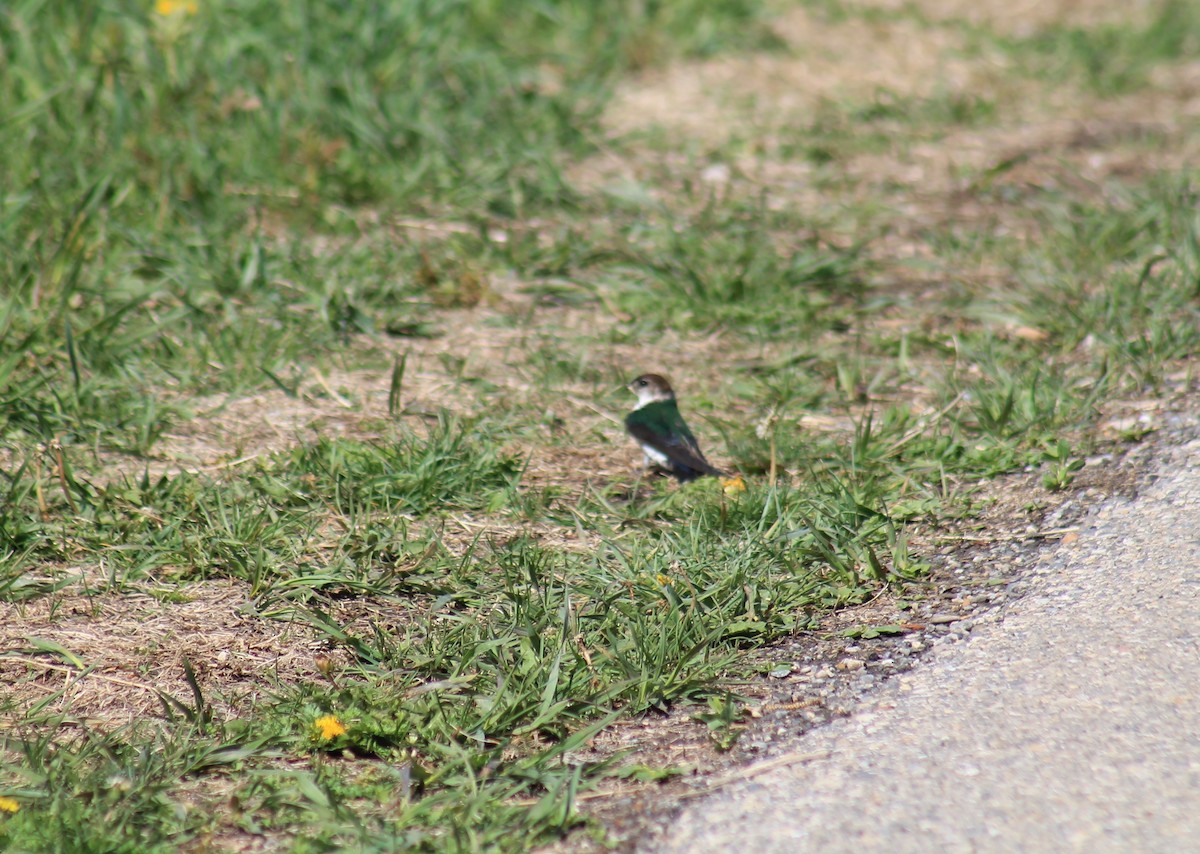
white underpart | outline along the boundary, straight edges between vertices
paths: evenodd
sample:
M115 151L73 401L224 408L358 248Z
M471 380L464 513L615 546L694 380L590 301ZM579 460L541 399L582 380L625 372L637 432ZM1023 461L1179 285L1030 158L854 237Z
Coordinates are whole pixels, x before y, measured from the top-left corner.
M644 453L645 461L645 465L648 467L655 464L669 468L673 466L669 457L660 451L645 443L639 442Z
M639 409L649 404L672 399L673 395L666 393L660 388L653 386L646 386L644 387L634 387L633 390L638 398L638 403L635 409Z

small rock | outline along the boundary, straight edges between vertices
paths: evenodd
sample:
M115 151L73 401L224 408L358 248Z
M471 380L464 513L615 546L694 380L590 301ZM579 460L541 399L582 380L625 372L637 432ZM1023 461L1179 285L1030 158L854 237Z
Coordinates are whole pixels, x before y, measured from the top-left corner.
M865 662L861 659L849 658L844 658L837 663L837 669L845 671L856 671L861 669L865 666Z
M927 619L930 624L941 625L953 623L963 619L962 615L940 613L936 613Z

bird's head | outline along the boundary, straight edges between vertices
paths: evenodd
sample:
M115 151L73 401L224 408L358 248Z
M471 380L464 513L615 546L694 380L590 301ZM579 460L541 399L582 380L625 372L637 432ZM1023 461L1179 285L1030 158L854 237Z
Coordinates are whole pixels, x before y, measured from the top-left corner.
M653 402L674 400L675 396L673 389L666 378L658 374L650 373L641 375L625 386L637 396L639 407Z

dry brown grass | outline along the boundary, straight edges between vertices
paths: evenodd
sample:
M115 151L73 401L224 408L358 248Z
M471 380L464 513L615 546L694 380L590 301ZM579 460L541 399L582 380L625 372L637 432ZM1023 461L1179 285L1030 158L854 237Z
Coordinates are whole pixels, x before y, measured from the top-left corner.
M183 660L190 661L214 711L221 716L262 699L272 683L318 678L314 657L323 645L308 627L258 617L245 585L224 580L188 584L180 601L174 588L162 588L163 600L147 593L125 591L84 595L78 587L103 588L103 578L96 569L80 569L80 584L72 591L22 604L0 603L0 649L10 651L0 658L0 678L26 706L45 702L48 713L59 710L88 727L107 728L163 714L159 691L190 704L193 698L184 674ZM35 652L38 640L58 645L71 652L82 666L63 656Z
M1144 22L1155 12L1157 5L1153 0L1018 0L1012 3L992 2L972 2L968 0L850 0L842 5L848 10L878 10L899 11L914 8L926 19L937 22L962 21L1009 35L1026 37L1052 25L1091 27L1105 24L1120 23L1135 26Z
M774 204L801 210L852 235L882 220L909 245L885 243L877 254L891 259L929 254L910 240L913 232L953 220L992 221L998 229L1027 230L1020 207L999 213L1010 221L998 221L994 200L981 207L969 191L985 171L1015 160L1018 165L999 176L998 185L1037 186L1095 183L1180 168L1195 160L1200 144L1190 131L1200 110L1200 63L1184 63L1154 70L1151 87L1111 100L1068 85L1051 86L1022 76L1007 55L966 52L960 22L1025 36L1051 24L1088 25L1121 21L1137 27L1155 11L1156 3L1068 2L1002 4L931 0L914 4L925 23L907 15L873 23L854 16L856 8L897 11L914 5L884 0L845 4L852 14L834 20L806 8L787 10L774 27L788 47L782 52L678 64L649 72L622 87L606 118L613 135L632 138L649 131L664 131L673 148L702 154L730 147L739 152L728 167L770 193ZM896 143L885 152L839 152L836 170L780 155L780 137L790 129L806 127L837 104L868 104L883 93L889 98L982 97L996 104L997 120L982 128L959 128L927 140L892 122ZM600 156L578 168L580 178L592 186L645 179L666 169L721 183L726 172L710 170L704 159L636 153L632 157ZM859 210L886 199L888 209L865 222Z

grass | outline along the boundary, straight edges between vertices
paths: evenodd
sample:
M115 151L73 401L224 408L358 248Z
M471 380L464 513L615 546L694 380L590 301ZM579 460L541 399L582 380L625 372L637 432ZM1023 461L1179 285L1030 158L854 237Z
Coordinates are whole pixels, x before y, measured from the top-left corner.
M73 8L28 0L0 13L0 139L9 155L0 167L0 604L9 627L0 665L13 690L0 699L0 792L17 806L0 812L0 846L8 850L212 851L258 838L296 850L523 850L584 824L578 794L637 775L671 775L586 748L614 720L686 709L728 749L739 705L728 684L760 647L821 623L821 614L924 579L930 556L913 543L977 512L995 476L1027 470L1045 492L1069 489L1087 456L1101 446L1100 415L1124 399L1171 394L1200 348L1200 246L1193 175L1149 170L1094 182L1019 179L1029 157L998 156L953 191L989 216L951 216L896 178L855 176L851 164L1005 124L1011 105L1002 94L889 92L834 102L762 139L740 126L723 142L608 136L600 117L621 85L648 69L740 51L787 54L758 2L627 4L615 15L581 2L276 6L94 2ZM1096 99L1139 89L1153 68L1182 60L1197 30L1186 5L1169 3L1144 27L1051 28L1023 40L971 30L1033 63L1027 76ZM709 455L746 475L745 492L640 480L618 426L631 373L668 368ZM804 165L837 203L805 205L770 174L771 158ZM112 658L119 616L145 642ZM635 177L594 179L597 159L616 157ZM206 632L170 622L187 608L203 613ZM109 686L103 702L74 686ZM824 3L832 21L859 13Z
M1093 27L1064 26L1051 28L1027 38L1001 41L1003 47L1020 55L1032 56L1039 71L1057 79L1078 77L1091 89L1102 95L1116 95L1135 91L1149 82L1149 75L1154 68L1194 53L1200 33L1200 18L1192 5L1180 0L1169 0L1152 9L1152 17L1141 26L1131 26L1121 21Z

